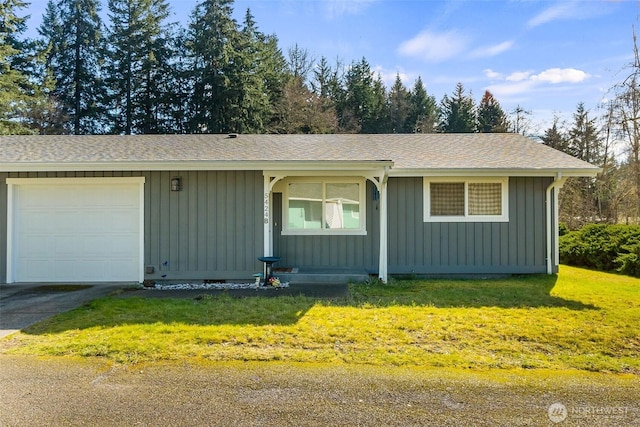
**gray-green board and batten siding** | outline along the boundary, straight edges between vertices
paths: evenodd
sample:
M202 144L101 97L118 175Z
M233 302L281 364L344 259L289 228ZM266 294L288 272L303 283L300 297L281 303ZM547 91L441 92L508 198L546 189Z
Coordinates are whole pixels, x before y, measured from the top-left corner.
M263 268L257 258L263 254L263 176L261 171L153 171L149 172L74 172L0 173L0 179L4 182L6 178L144 176L144 240L145 266L154 266L154 273L144 276L150 279L164 278L173 280L192 279L245 279ZM389 274L485 274L542 273L546 271L545 191L552 178L512 177L509 181L509 223L423 223L423 180L419 177L389 179L388 232ZM359 269L374 273L378 268L379 238L379 201L372 199L373 185L367 182L367 232L366 236L281 236L278 227L281 214L281 194L274 194L274 254L282 257L281 266L322 269ZM7 185L1 185L0 191L0 280L6 279L7 221ZM170 181L173 176L183 177L183 191L170 192Z
M6 173L0 174L3 183L7 177L19 178L110 177L144 176L144 265L153 267L155 272L144 276L149 279L194 280L251 278L253 273L261 271L262 265L257 259L263 252L263 177L261 171L153 171L149 172L66 172L44 173ZM6 280L6 256L7 242L4 231L0 237L0 279ZM6 214L7 186L3 184L0 188L0 196L3 207L0 211L1 230L6 230L7 219ZM170 192L170 179L175 176L182 177L183 191Z
M389 274L499 274L546 273L546 236L545 191L553 178L513 177L509 178L509 222L458 222L440 223L423 221L423 178L389 178L388 232Z
M391 275L501 274L546 273L546 237L545 192L553 178L513 177L509 179L509 222L457 222L439 223L423 221L423 177L410 177L406 178L390 178L388 182L388 270ZM348 268L361 269L371 273L378 271L379 235L379 201L372 200L372 185L369 181L367 188L367 236L280 236L276 231L274 246L284 265L306 268L344 269ZM280 210L281 198L277 194L274 204ZM275 214L276 221L281 221L281 214L279 210Z

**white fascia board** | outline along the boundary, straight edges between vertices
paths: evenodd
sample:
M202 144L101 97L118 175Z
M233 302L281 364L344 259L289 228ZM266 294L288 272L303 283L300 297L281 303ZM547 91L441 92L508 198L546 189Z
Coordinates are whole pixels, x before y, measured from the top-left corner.
M441 176L446 177L453 176L457 177L470 176L489 176L493 177L504 176L526 176L555 177L559 173L563 176L567 177L571 176L580 177L593 177L602 172L602 168L574 169L492 169L488 168L470 169L390 169L389 177L410 177Z
M174 170L188 171L193 170L266 170L279 171L283 170L300 171L329 171L352 170L370 171L393 166L393 162L384 160L372 160L370 161L174 161L152 162L59 162L52 163L34 162L24 162L0 163L0 172L7 172L80 171L151 171Z
M42 177L40 178L6 178L6 185L50 185L52 184L61 185L94 184L144 184L146 179L143 177Z

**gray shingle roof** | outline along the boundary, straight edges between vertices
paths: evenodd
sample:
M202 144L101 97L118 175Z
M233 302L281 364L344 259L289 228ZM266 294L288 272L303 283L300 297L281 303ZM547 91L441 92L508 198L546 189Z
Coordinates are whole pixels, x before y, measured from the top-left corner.
M173 162L247 163L252 162L309 162L370 161L390 160L394 162L393 171L422 170L426 169L451 170L485 169L492 170L554 170L591 175L599 170L594 166L517 134L404 134L382 135L344 134L320 135L238 135L235 139L225 135L196 135L72 136L0 136L0 170L13 169L23 165L26 171L31 166L50 166L54 170L62 165L77 164L147 164Z

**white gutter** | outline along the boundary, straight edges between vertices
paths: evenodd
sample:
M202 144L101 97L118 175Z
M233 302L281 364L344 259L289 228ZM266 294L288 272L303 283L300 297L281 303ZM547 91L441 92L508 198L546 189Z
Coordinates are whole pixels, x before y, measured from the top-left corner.
M561 172L558 172L554 178L554 180L546 189L546 247L547 274L553 274L553 266L555 262L556 267L559 263L559 246L558 241L559 237L558 228L559 209L558 204L558 194L568 177L563 176ZM553 211L552 213L551 193L553 190ZM554 244L552 250L552 236Z
M577 176L581 177L588 176L596 176L596 174L602 172L601 168L591 167L593 168L569 168L561 169L555 168L551 169L535 168L451 168L443 169L439 168L423 169L401 169L395 168L391 170L390 177L415 177L434 176L438 177L485 176L497 177L501 176L516 177L520 176L529 177L555 177L559 172L564 176Z

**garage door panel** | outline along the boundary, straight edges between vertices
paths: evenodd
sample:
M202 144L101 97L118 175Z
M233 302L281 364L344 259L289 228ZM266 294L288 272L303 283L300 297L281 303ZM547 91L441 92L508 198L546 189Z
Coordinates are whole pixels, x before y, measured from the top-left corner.
M142 187L139 181L132 183L95 183L94 178L87 178L87 183L65 184L63 178L57 183L16 185L14 189L14 232L13 252L15 256L14 281L54 281L58 282L69 281L138 281L141 276L141 222L142 208L140 204Z
M21 260L19 263L18 268L24 276L23 281L33 282L50 281L50 275L52 270L50 267L51 264L49 260L45 259L32 258L27 260Z
M82 253L82 248L79 248L77 244L77 240L76 236L72 235L54 235L51 240L55 243L53 245L56 258L62 257L66 257L70 258L79 257Z
M19 225L26 228L28 227L30 234L35 234L44 232L49 229L49 215L47 211L41 210L35 210L31 211L23 210L21 215L18 219Z
M132 210L113 210L109 217L105 219L105 223L109 225L111 229L117 232L137 232L139 228L139 223L138 218L132 215Z
M21 243L17 252L19 259L40 258L46 257L52 251L56 248L51 244L51 240L48 236L44 236L33 234L24 237L21 241Z

